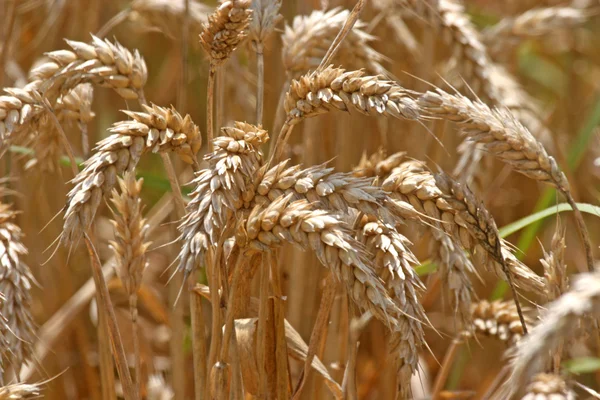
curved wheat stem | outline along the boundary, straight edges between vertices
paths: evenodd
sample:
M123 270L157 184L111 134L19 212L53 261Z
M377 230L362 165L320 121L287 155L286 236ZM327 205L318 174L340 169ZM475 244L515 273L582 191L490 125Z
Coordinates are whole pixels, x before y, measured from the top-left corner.
M201 138L199 130L188 115L183 117L176 110L153 106L143 106L144 112L123 111L133 120L117 122L108 130L113 134L97 144L96 153L85 162L85 167L73 180L74 188L68 193L61 243L71 245L77 242L90 226L103 197L110 193L116 182L118 175L126 171L133 171L143 153L148 152L161 152L174 151L187 163L194 164L195 156L201 145Z

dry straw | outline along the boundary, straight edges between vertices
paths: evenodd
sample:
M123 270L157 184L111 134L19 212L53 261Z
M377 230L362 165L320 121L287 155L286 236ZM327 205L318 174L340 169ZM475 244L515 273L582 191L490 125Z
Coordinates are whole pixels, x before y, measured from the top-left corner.
M96 153L84 163L85 167L73 180L74 188L69 192L66 206L61 242L70 245L76 243L91 225L95 214L104 196L108 195L116 183L118 174L134 170L142 154L148 152L161 153L171 151L176 152L185 163L194 164L195 156L201 145L200 131L187 114L184 118L175 110L154 106L143 106L144 112L136 112L124 111L132 120L115 123L109 130L112 134L97 144Z

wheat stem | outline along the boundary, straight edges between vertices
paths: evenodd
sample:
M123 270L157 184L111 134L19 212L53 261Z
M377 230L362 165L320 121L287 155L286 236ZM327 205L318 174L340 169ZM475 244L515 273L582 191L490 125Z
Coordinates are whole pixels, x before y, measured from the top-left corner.
M190 290L191 298L191 318L193 349L194 375L194 384L195 400L204 400L204 389L207 384L206 367L207 360L206 357L206 348L204 326L205 328L205 322L202 304L202 297L194 290Z
M97 306L104 309L108 318L107 321L108 331L119 377L123 386L124 396L125 400L135 400L135 391L127 365L126 357L113 306L107 286L102 271L101 264L94 246L87 232L84 232L84 238L92 266L92 272L98 293L101 301Z
M461 345L463 344L463 340L459 337L454 338L449 348L446 352L442 365L436 377L435 383L434 383L431 396L432 400L439 400L441 399L440 395L446 383L448 377L451 371L453 364L455 358Z
M134 364L135 378L134 383L135 387L135 391L137 398L141 399L141 359L140 355L139 334L138 318L137 297L137 293L132 293L129 297L129 304L132 326L132 337L134 352Z
M257 88L256 111L256 125L261 126L263 118L264 96L264 49L262 43L256 43L257 69Z

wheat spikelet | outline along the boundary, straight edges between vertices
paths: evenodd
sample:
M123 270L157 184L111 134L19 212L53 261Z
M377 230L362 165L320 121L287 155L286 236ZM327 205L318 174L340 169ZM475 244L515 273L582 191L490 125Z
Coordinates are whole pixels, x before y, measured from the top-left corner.
M410 243L407 238L397 232L392 226L364 217L358 230L357 238L374 257L374 266L379 275L384 281L391 297L396 305L405 315L398 315L398 333L394 336L392 345L399 357L400 367L398 374L401 380L400 385L405 386L410 382L411 375L416 371L418 363L418 352L421 346L425 341L422 324L429 321L418 296L425 288L412 267L419 263L408 247Z
M521 400L575 400L576 397L573 391L568 388L564 378L555 374L545 373L541 373L536 375L528 386L527 385L526 393Z
M236 48L247 36L247 30L252 12L250 8L251 0L223 0L218 7L208 18L208 22L200 36L200 42L210 58L211 70L225 62Z
M565 242L565 232L559 225L556 230L553 236L550 251L544 251L544 256L540 261L544 269L544 276L547 301L552 301L556 299L562 294L568 290L568 280L567 269L564 260L564 252L566 247Z
M370 178L357 178L348 173L335 173L333 168L329 168L324 164L302 169L300 165L288 166L288 159L266 171L256 185L256 202L270 202L285 194L293 193L293 200L305 199L316 204L323 209L341 211L348 214L348 208L355 208L368 215L378 215L387 220L393 219L387 209L382 206L386 195L381 189L372 185Z
M387 178L394 168L398 167L405 159L405 152L400 152L387 156L383 149L380 149L367 158L366 152L362 155L358 165L353 168L353 175L357 177L365 177L378 178L377 181Z
M492 337L509 345L514 344L522 338L524 334L523 330L515 304L511 301L498 301L490 302L483 300L472 305L471 309L472 319L472 332L479 335ZM528 326L532 321L528 318Z
M409 218L418 220L423 216L427 216L433 221L441 221L441 228L465 249L471 252L478 264L487 266L501 277L507 279L502 268L502 259L513 276L518 287L542 294L544 289L542 279L517 260L504 243L499 239L495 223L481 203L477 201L469 190L452 181L447 175L434 175L429 172L423 163L409 160L396 169L382 184L383 189L391 193L391 197L396 200L391 203Z
M117 175L134 169L142 154L146 152L161 152L174 151L187 163L194 164L195 156L201 145L200 131L187 114L184 119L174 108L170 109L154 106L143 106L144 112L123 111L133 119L116 123L108 130L113 134L98 143L96 147L96 153L86 161L84 169L73 179L74 187L69 193L66 206L61 243L70 245L78 241L91 224L97 209L103 197L109 194L116 183Z
M430 115L452 121L459 125L463 134L475 142L479 143L489 152L521 173L532 179L549 183L563 191L569 191L569 186L566 178L552 157L548 155L542 144L533 137L530 132L507 111L503 109L491 108L480 101L473 101L459 94L452 95L438 88L435 92L429 91L423 94L418 101L423 110Z
M179 256L179 269L188 274L203 263L205 249L217 243L234 212L250 202L254 196L252 181L262 159L262 155L258 150L259 146L268 140L267 132L256 126L240 122L236 122L233 127L226 127L221 129L222 136L216 137L214 143L215 151L206 155L204 159L208 162L209 166L197 173L196 177L192 182L195 188L191 195L191 200L187 207L187 213L180 225L181 237L183 243Z
M50 60L33 69L30 73L30 78L36 86L36 88L53 102L61 94L65 94L80 83L86 82L114 89L120 96L127 100L136 100L143 97L143 88L147 79L147 68L143 59L137 50L132 53L117 42L113 43L107 40L100 39L92 35L92 44L68 40L67 43L73 50L61 50L45 53Z
M350 11L336 8L327 11L316 10L306 16L295 16L291 26L286 25L282 38L283 45L282 54L284 66L290 79L296 79L310 70L316 70L340 30L348 18ZM362 30L367 26L363 21L357 21L340 46L336 59L345 67L365 67L370 73L383 74L387 72L381 64L384 58L381 54L371 48L370 43L376 38Z
M279 13L281 5L281 0L253 0L251 5L252 17L249 27L249 36L252 43L256 46L256 44L263 44L269 36L273 33L278 22L284 17Z
M563 341L573 334L582 318L589 315L597 317L600 313L600 276L598 272L581 274L576 277L570 290L548 305L539 323L524 337L519 341L514 349L510 363L511 369L511 374L507 382L503 385L500 398L509 398L514 395L522 393L535 374L544 371L554 351Z
M299 80L293 80L286 95L284 106L287 114L287 121L289 125L298 124L301 120L325 113L333 109L344 111L354 109L366 115L382 115L413 120L419 118L419 109L416 103L410 96L410 92L396 83L377 76L366 76L363 71L351 71L347 72L343 69L330 67L321 71L302 76Z
M185 12L185 0L134 0L131 4L131 11L128 16L134 28L141 26L147 29L158 29L171 38L181 38L181 27L183 23ZM203 29L203 25L208 22L208 16L211 12L212 8L200 2L189 0L189 35L195 39L200 35Z
M0 400L11 400L32 399L36 399L40 397L40 389L38 385L34 384L18 383L0 387Z
M34 279L30 269L23 261L27 251L22 242L23 232L13 221L17 213L11 209L10 205L0 203L0 292L1 296L0 301L0 381L5 381L2 378L7 367L11 367L18 372L21 366L30 356L32 343L35 338L35 324L30 310L31 304L31 287L34 283Z
M394 347L394 353L400 360L399 378L402 398L408 397L410 391L410 377L416 366L408 362L416 359L418 355L411 353L416 349L417 343L411 341L411 327L405 322L401 323L397 320L403 313L389 296L381 280L373 271L373 267L363 246L349 235L343 224L332 214L324 210L317 209L304 199L290 203L292 193L280 197L269 204L259 204L252 209L241 229L236 230L236 241L240 247L260 252L266 252L278 247L287 242L299 245L304 249L312 249L322 264L329 269L345 284L349 297L363 310L368 310L391 329L392 335L391 343Z

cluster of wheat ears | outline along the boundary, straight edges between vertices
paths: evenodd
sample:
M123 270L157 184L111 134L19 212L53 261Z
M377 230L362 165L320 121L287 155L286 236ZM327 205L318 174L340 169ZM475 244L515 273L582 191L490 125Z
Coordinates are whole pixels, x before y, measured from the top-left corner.
M600 351L600 273L595 268L592 242L572 180L550 153L561 152L541 104L526 93L508 67L507 54L524 41L579 29L600 14L600 4L588 1L534 8L507 16L484 30L477 29L460 2L453 0L357 0L341 8L329 1L298 3L308 14L283 18L294 6L280 0L223 0L212 6L189 0L133 0L85 42L66 39L66 48L48 52L24 75L12 59L28 29L25 20L38 1L3 1L2 82L13 81L0 98L0 144L5 161L0 221L0 399L46 398L135 399L209 399L418 398L573 399L577 393L598 398L593 380L579 381L565 366L584 349L593 356ZM498 228L487 190L501 191L510 170L553 190L571 212L555 223L540 265L526 266L526 258ZM139 52L106 38L126 25L158 31L174 42L179 64L158 77ZM487 374L475 373L467 388L450 387L449 377L461 368L455 361L459 352L496 356ZM162 163L168 185L159 201L145 194L142 164L146 158ZM26 180L32 182L30 207L47 210L45 219L18 212L9 199ZM175 107L151 98L157 86L177 88ZM118 101L126 108L105 134L88 132L89 124L108 125ZM484 301L497 279L508 282L506 300ZM190 102L193 74L200 74L202 102ZM46 178L68 187L67 197L44 189ZM568 248L579 274L568 276L565 258L567 234L571 238ZM387 66L400 57L414 61L397 64L408 73L395 77ZM110 88L102 107L91 107L98 87ZM28 256L26 242L47 249L42 258ZM392 151L407 140L417 141L410 151ZM65 5L50 6L55 24ZM82 271L90 280L76 290ZM50 202L56 197L64 206L53 210ZM198 125L184 109L206 121ZM493 341L505 345L500 356ZM382 26L388 37L376 37Z

